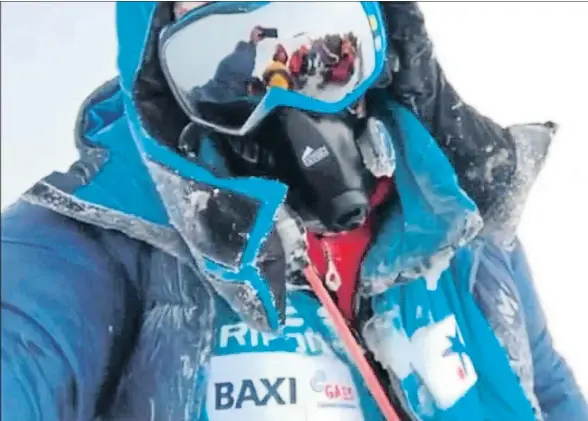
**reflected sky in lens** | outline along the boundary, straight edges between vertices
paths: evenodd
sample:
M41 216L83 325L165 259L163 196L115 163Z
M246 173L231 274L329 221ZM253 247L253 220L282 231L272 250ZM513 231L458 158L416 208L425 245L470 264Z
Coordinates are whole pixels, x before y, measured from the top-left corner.
M191 27L176 33L167 45L165 55L175 83L187 91L192 87L206 83L216 73L219 62L234 50L239 41L249 41L252 29L256 26L278 29L279 39L266 38L257 44L257 55L253 74L259 76L263 73L275 51L278 43L282 44L290 54L304 43L309 44L310 38L317 39L329 34L341 34L353 32L363 45L362 52L362 65L366 78L375 66L375 55L373 49L373 37L369 22L360 2L336 3L319 2L293 3L273 3L248 13L213 15L200 20ZM185 45L194 44L192 51Z

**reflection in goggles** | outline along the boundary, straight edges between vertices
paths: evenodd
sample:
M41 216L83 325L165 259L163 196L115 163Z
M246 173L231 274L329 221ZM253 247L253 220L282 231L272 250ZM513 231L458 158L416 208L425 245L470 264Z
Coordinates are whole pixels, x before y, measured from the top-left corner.
M271 57L260 72L256 60L259 44L268 38L277 39L278 29L256 27L252 29L249 41L239 41L232 53L221 60L212 79L202 86L193 87L188 93L192 103L201 101L222 102L238 99L263 96L270 87L299 91L306 96L314 97L333 102L341 99L341 90L328 90L329 85L344 87L350 90L362 79L357 70L362 67L357 52L359 39L351 32L344 34L330 34L320 38L297 37L289 43L290 51L281 43L276 43Z
M162 39L160 55L165 73L176 95L189 115L197 121L237 129L252 119L265 117L259 103L273 88L299 94L317 112L321 107L316 103L338 103L355 90L376 71L376 54L382 54L382 42L374 16L368 14L360 2L338 3L313 2L309 3L271 3L248 8L235 5L232 10L216 11L217 4L192 11L169 29ZM278 104L288 106L299 106L295 104Z

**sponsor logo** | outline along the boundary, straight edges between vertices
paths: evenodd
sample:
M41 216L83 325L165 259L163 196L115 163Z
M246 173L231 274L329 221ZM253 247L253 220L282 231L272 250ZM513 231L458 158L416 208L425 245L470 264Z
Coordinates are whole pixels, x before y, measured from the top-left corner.
M216 410L240 409L247 406L254 407L265 407L271 405L295 405L297 402L297 385L296 378L292 377L279 377L272 379L268 378L250 379L244 379L239 382L214 382L215 406Z
M281 336L277 336L250 328L246 323L227 324L220 327L218 337L218 348L221 353L231 353L246 350L251 351L290 350L308 355L320 355L333 356L333 351L320 333L310 328L291 305L286 307L286 321L284 330ZM318 316L323 318L319 311Z
M477 375L471 359L468 354L468 346L453 314L443 319L418 329L409 337L402 326L399 307L395 307L387 313L386 318L366 326L366 338L383 365L394 372L402 382L409 378L411 383L416 382L420 388L418 393L424 401L430 396L438 408L444 410L452 407L474 387L477 381Z
M315 165L320 162L326 158L330 155L328 150L324 145L316 149L310 148L312 147L307 146L303 152L301 159L305 167L309 168Z
M416 331L411 338L412 346L412 353L411 363L431 393L440 409L446 409L451 407L464 396L477 383L477 375L472 362L467 352L467 348L454 316L450 315L441 321Z
M319 369L311 379L310 384L312 390L319 395L319 399L317 403L318 407L330 407L353 408L357 408L357 400L356 393L353 386L344 381L338 380L333 380L329 379L325 372Z
M207 387L206 410L210 421L258 420L263 421L296 421L300 420L317 421L363 421L359 395L349 368L340 360L325 356L311 356L287 351L277 352L268 351L248 352L212 357Z

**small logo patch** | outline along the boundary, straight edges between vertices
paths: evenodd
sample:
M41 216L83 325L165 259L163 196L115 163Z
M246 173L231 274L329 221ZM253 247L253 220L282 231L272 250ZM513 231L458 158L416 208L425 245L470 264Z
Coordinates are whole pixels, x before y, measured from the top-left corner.
M411 338L413 356L411 362L434 398L439 408L444 409L450 408L460 399L467 394L477 381L477 375L472 362L467 353L467 348L454 316L450 315L441 321L416 331Z
M329 379L325 371L319 369L311 379L310 384L313 391L317 393L317 406L322 407L357 408L357 399L354 386L345 381Z
M316 149L310 148L312 147L307 146L304 151L301 157L302 162L306 168L310 168L320 162L326 158L330 155L328 150L324 145Z

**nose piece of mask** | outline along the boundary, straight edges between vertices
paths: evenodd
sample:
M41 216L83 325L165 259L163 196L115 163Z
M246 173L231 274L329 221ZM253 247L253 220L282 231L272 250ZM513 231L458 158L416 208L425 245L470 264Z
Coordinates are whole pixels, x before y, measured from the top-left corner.
M338 119L320 116L311 116L303 111L288 109L282 111L280 116L286 135L287 141L281 147L290 149L290 155L296 162L296 172L302 183L296 187L305 191L301 194L306 197L305 204L318 218L328 231L337 232L352 230L364 223L369 211L369 200L374 179L364 165L363 158L356 141L353 129L347 124Z
M346 231L355 229L362 225L366 220L369 208L369 203L365 195L360 192L354 191L348 191L334 198L332 202L332 210L333 214L332 221L332 225L335 231Z

